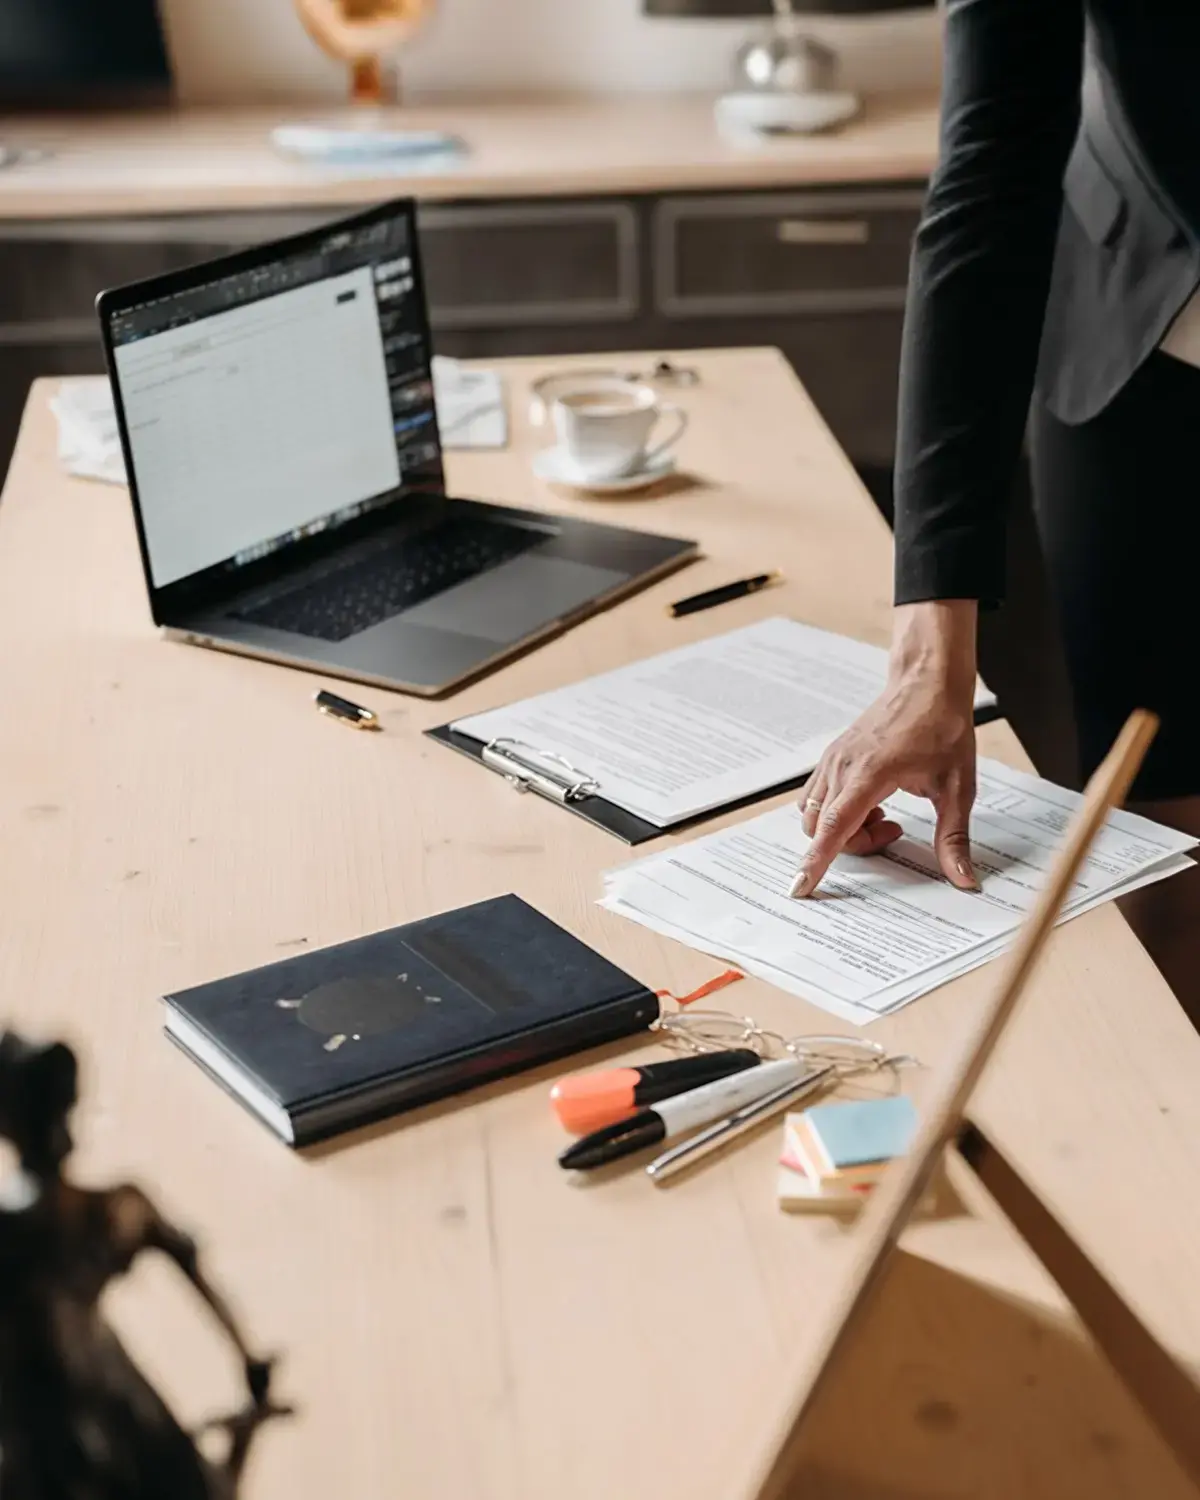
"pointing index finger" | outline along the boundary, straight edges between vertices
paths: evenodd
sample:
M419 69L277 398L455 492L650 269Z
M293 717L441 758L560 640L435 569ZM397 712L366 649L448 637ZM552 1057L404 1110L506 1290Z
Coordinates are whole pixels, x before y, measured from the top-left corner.
M830 864L859 830L872 810L886 794L878 783L863 780L849 783L822 809L815 834L789 892L792 898L802 898L811 894L825 874Z

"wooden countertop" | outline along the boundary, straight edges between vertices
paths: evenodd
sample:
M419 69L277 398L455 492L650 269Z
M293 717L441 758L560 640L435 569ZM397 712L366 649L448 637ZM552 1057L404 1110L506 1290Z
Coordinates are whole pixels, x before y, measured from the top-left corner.
M554 1166L561 1138L545 1100L554 1067L356 1133L314 1152L292 1155L163 1039L158 994L512 889L649 983L683 992L713 975L713 961L596 907L602 871L631 857L617 841L424 739L422 727L780 611L879 642L887 629L891 550L885 526L784 360L772 350L693 354L702 382L671 394L691 412L680 463L694 480L614 503L556 494L531 478L527 384L545 363L507 362L513 440L506 451L450 454L452 486L472 494L699 537L706 557L439 705L363 688L386 730L352 735L314 713L308 674L160 640L149 622L129 502L123 490L69 478L58 467L47 382L35 387L0 507L0 704L0 932L4 1024L78 1042L84 1069L77 1169L86 1182L132 1177L197 1236L258 1345L282 1352L279 1393L298 1402L298 1416L263 1435L246 1500L419 1496L424 1500L706 1500L758 1430L763 1398L827 1316L856 1253L856 1239L831 1222L780 1213L773 1198L778 1130L766 1130L663 1193L629 1170L580 1188ZM971 1496L973 1500L1180 1500L1194 1493L1012 1234L981 1210L913 1228L811 1431L804 1496ZM1113 905L1062 927L972 1106L977 1118L1170 1349L1200 1364L1200 1040ZM146 1265L112 1299L121 1330L189 1422L224 1407L234 1391L225 1355L166 1267ZM906 1076L917 1095L994 975L986 968L918 1001L871 1032L928 1064ZM760 567L782 567L787 584L709 615L670 621L665 601ZM752 979L718 1000L788 1034L830 1028L824 1013ZM981 732L985 752L1021 761L1012 732L1000 723Z
M926 178L936 157L936 102L927 96L872 97L861 118L827 134L744 147L728 144L716 133L711 97L620 98L442 105L402 111L406 126L451 131L468 141L470 152L457 166L413 173L356 172L295 162L277 153L268 137L273 126L322 116L320 109L182 110L113 115L5 119L0 122L0 143L46 150L46 158L0 169L0 219L52 218L361 203L409 193L432 200L716 189L800 187L823 184L907 181Z

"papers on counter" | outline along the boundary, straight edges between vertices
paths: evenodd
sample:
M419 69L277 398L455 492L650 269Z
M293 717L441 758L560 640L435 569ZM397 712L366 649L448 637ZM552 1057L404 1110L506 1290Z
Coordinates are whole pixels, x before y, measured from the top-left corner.
M777 616L530 699L454 722L454 729L485 743L494 739L514 740L537 755L565 760L597 784L599 796L662 828L799 778L813 769L827 745L878 695L886 680L887 656L882 649ZM981 683L976 696L977 708L995 701Z
M1081 796L989 760L979 765L979 794L971 825L972 856L983 887L980 893L960 892L940 877L932 847L934 823L929 803L900 792L884 805L905 828L905 836L880 856L838 858L813 899L793 901L786 891L808 843L798 810L792 805L609 872L601 906L734 964L855 1024L868 1023L987 961L1006 946L1035 897L1067 823ZM1197 840L1125 811L1114 811L1100 833L1063 910L1064 921L1117 896L1185 869Z
M61 384L49 403L58 421L58 456L66 471L74 475L124 485L125 473L110 385L107 376L75 378ZM442 446L451 449L502 448L507 444L508 434L502 380L496 371L469 369L453 359L435 355L431 364Z
M509 438L502 378L495 370L471 368L454 359L435 355L431 361L440 436L444 449L489 449L505 447Z
M77 379L61 384L49 403L58 423L58 456L65 469L73 475L119 484L125 484L125 473L111 391L107 376Z

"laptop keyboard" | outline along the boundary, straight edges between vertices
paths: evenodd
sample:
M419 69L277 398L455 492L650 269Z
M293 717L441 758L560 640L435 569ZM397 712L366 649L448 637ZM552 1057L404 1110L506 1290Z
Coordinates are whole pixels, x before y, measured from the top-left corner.
M235 613L243 621L332 642L344 640L524 552L546 539L544 532L496 522L465 518L450 520L386 546Z

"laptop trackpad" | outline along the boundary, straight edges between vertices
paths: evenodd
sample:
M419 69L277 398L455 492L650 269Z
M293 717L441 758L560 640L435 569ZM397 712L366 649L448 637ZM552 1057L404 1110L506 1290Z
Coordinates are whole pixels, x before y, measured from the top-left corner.
M524 554L435 596L404 612L401 617L406 625L430 626L501 643L515 642L627 581L629 574L567 559Z

